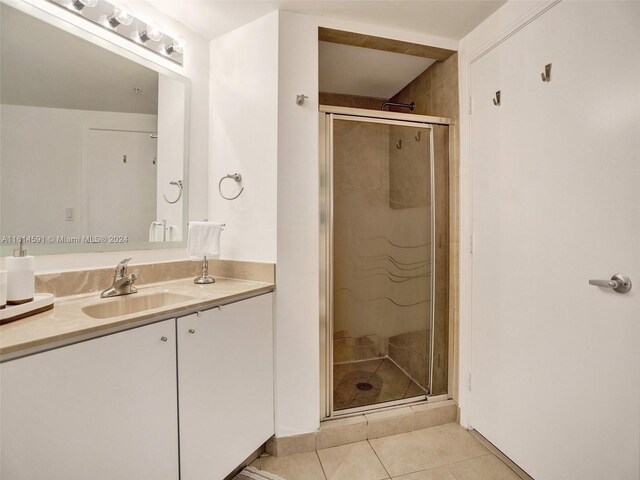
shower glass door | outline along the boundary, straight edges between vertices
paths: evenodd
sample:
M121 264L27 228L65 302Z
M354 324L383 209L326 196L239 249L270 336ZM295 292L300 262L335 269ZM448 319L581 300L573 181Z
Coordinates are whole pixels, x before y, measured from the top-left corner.
M434 310L434 246L433 129L427 124L329 114L327 149L330 155L327 183L330 187L329 200L331 207L329 296L330 360L332 396L329 400L332 412L345 412L386 402L405 403L430 394L431 351Z

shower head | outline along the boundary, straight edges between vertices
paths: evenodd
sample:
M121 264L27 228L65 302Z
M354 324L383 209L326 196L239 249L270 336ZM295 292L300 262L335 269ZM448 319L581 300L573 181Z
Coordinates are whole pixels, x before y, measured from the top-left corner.
M387 101L382 104L381 108L382 112L384 110L386 106L390 106L402 108L408 108L412 112L415 108L415 102L412 101L412 102L408 104L406 103L400 103Z

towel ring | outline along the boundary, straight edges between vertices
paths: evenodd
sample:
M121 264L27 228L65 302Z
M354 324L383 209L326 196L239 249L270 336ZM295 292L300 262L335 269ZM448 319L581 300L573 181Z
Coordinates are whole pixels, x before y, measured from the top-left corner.
M180 199L182 195L183 189L183 182L180 180L176 181L172 181L168 183L171 185L175 185L179 187L179 191L177 199L175 201L171 201L163 194L164 199L167 203L172 204L173 204L177 203Z
M221 186L222 182L226 179L233 179L236 183L240 184L242 180L242 175L237 173L229 174L221 178L218 185L219 191L220 196L224 199L229 201L237 199L241 194L244 190L244 187L241 188L238 194L233 197L227 197L222 193Z

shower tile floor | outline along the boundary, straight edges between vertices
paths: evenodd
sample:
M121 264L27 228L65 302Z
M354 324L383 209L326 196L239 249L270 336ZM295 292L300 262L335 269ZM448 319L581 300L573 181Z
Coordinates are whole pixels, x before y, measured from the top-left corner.
M340 410L408 398L427 394L426 390L416 383L389 358L378 358L376 359L335 364L333 373L334 381L334 410Z

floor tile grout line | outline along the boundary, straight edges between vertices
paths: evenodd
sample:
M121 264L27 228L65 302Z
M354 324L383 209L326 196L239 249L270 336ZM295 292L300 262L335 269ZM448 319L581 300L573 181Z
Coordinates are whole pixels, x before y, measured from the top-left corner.
M319 456L318 452L316 449L315 453L319 463L321 467L322 472L324 476L325 480L328 480L328 477L324 468L324 466L320 457Z
M382 460L379 456L377 452L371 443L369 439L366 440L372 450L380 463L387 474L389 479L393 478L392 477L389 471L385 465L384 464Z
M471 460L490 455L496 456L491 453L492 452L489 452L478 455L471 456L463 459L450 462L443 464L443 466L449 466L454 465Z

